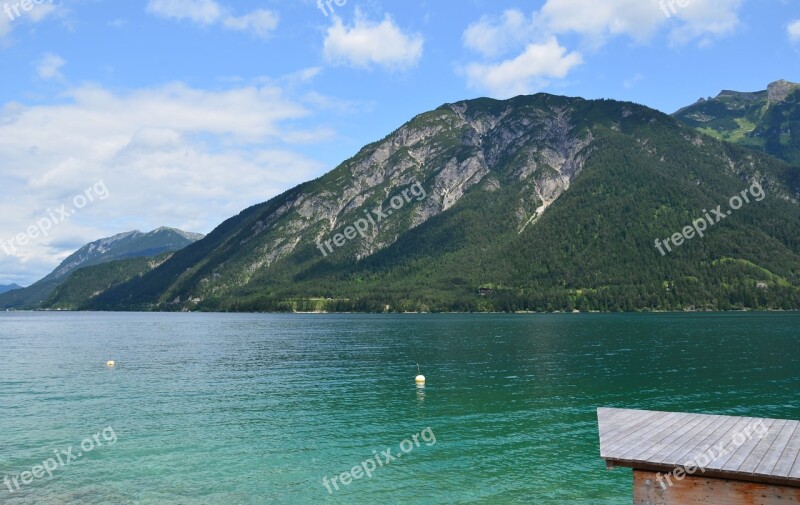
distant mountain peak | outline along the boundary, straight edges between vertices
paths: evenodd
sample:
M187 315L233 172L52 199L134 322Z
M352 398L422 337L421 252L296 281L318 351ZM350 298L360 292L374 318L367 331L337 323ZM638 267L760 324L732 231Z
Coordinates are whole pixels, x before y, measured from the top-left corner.
M757 91L753 92L730 90L722 90L716 97L716 99L733 98L746 101L754 101L763 100L765 93L769 104L775 104L784 101L791 93L800 88L800 84L782 79L771 83L767 87L766 91ZM697 102L704 102L705 100L701 99Z
M13 284L1 285L0 286L0 293L4 293L9 291L13 291L13 290L22 288L23 287L15 283L11 283Z
M196 241L201 239L205 237L205 235L200 233L188 232L184 231L180 229L169 227L163 226L154 230L150 233L165 232L172 232L177 234L189 240Z
M716 97L708 100L701 100L674 113L673 117L691 127L696 128L708 135L776 156L793 165L800 165L800 92L800 84L784 80L779 80L769 84L765 90L753 92L744 92L724 90Z
M723 90L714 98L718 99L729 98L737 98L735 99L754 101L761 99L764 95L764 91L751 92L747 92L732 90Z
M120 233L93 241L85 245L69 256L48 275L36 283L16 293L9 299L10 294L0 300L0 308L38 308L56 287L64 283L72 273L81 268L134 258L152 258L165 253L175 252L203 238L202 234L186 232L175 228L163 227L147 233L136 230Z
M791 82L784 80L779 80L769 84L767 89L768 95L768 99L771 104L779 103L785 100L791 93L800 88L800 84Z
M161 227L153 231L146 233L136 230L121 233L94 241L84 246L66 259L57 269L46 278L53 276L57 278L65 276L81 266L105 261L104 255L112 255L117 259L141 256L152 256L168 250L177 250L190 243L202 239L205 235L186 232L178 229L166 227ZM179 244L167 245L163 238L156 237L165 231L178 236L181 240Z

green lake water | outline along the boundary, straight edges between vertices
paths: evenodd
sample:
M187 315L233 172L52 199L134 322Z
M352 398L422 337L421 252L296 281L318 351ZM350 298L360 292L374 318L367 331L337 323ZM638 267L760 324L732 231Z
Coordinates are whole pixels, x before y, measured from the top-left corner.
M522 504L628 504L631 500L631 470L607 471L599 455L595 408L605 406L800 419L800 313L545 315L305 315L4 313L0 315L0 478L8 477L0 488L1 504ZM72 461L24 485L19 477L51 457L62 456L72 446ZM340 475L363 463L374 471L344 486ZM379 467L373 456L389 449L395 459ZM423 389L413 384L418 362L427 381ZM336 475L338 490L329 484Z

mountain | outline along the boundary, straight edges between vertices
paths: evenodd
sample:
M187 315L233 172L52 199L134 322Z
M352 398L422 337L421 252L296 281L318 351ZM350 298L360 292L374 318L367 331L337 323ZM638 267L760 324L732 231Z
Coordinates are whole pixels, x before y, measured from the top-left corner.
M99 295L81 308L108 310L332 311L617 310L771 308L800 308L800 176L797 169L775 158L705 136L660 112L632 103L537 94L505 100L479 99L449 104L418 116L317 180L307 182L225 221L208 236L178 252L151 272ZM685 242L676 235L711 209L723 210L703 234ZM725 214L730 197L744 194L749 200L738 211ZM672 237L674 250L661 255L654 241Z
M701 99L695 104L681 109L673 114L676 119L711 136L774 155L800 167L800 84L781 80L770 84L766 91L754 92L722 91L716 98Z
M88 303L94 297L111 288L141 276L157 267L169 258L172 253L168 252L154 257L144 256L112 261L96 265L79 268L70 274L63 283L57 286L39 308L61 310L75 310Z
M17 289L21 288L22 287L16 284L10 284L8 285L0 285L0 294Z
M31 309L40 308L43 302L50 296L54 289L66 281L71 273L82 268L128 258L145 257L153 257L163 253L176 251L203 238L202 234L188 233L177 229L163 227L148 233L137 231L123 233L89 243L65 259L55 270L39 281L28 287L0 295L0 309Z
M204 237L200 234L189 233L173 228L162 227L148 233L143 233L139 231L133 231L98 240L87 244L64 260L57 268L42 280L60 279L79 268L99 264L118 259L155 256L164 252L178 250Z

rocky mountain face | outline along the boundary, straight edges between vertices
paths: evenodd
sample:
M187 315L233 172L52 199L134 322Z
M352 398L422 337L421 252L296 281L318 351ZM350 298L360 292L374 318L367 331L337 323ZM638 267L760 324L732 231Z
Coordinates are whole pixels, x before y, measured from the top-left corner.
M142 257L153 257L163 253L176 251L203 238L201 234L189 233L177 229L163 227L148 233L133 231L119 234L89 243L68 257L46 277L26 288L14 291L0 297L0 309L39 308L55 288L67 280L72 273L79 269L123 259Z
M426 198L405 211L401 230L413 228L450 209L474 186L482 185L490 190L497 190L502 183L515 185L527 195L516 210L519 221L526 224L538 216L569 187L571 180L580 172L592 141L590 131L578 131L572 119L570 106L554 98L544 107L526 107L523 101L506 103L495 111L493 103L461 103L449 105L417 118L382 141L369 147L337 170L341 175L325 179L339 187L299 193L275 212L258 221L252 231L254 237L267 230L276 238L264 248L265 262L251 265L252 270L271 264L295 250L309 231L318 242L347 222L357 220L362 206L389 201L392 196L415 183L425 181ZM372 227L357 248L356 258L364 258L392 244L398 238L397 227L386 225Z
M503 101L483 99L448 104L417 117L320 178L301 185L224 222L207 237L178 252L153 271L101 294L84 308L164 310L466 310L574 308L627 309L661 308L689 303L745 305L743 293L715 292L740 283L727 283L734 270L748 283L769 271L771 285L786 287L769 303L795 303L799 258L797 241L771 229L797 213L798 188L792 183L797 174L779 161L705 137L654 110L630 103L562 97L540 94ZM722 226L718 236L665 260L653 255L652 239L672 233L705 206L724 201L755 180L769 187L770 200L757 211ZM671 284L688 278L698 279L697 296L677 295ZM764 217L770 231L755 231L755 216L763 216L763 207L782 212L781 217ZM783 244L772 260L758 259L764 242ZM751 238L739 244L728 243L729 236L747 233L762 240L760 245ZM715 247L713 258L737 260L713 264L698 251ZM610 293L625 292L625 307L612 307Z
M778 104L786 100L789 96L791 94L800 89L800 84L796 83L792 83L785 80L779 80L768 85L767 94L769 104Z
M684 108L673 114L676 119L709 135L747 147L769 153L795 165L800 165L800 84L779 80L768 85L767 90L756 92L723 91L716 97L707 100L703 99L692 105Z

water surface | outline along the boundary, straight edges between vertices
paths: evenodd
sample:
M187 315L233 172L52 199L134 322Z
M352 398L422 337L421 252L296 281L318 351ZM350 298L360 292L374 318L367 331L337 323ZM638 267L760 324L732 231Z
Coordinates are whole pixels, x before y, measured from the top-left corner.
M609 406L800 419L800 377L799 314L451 315L294 315L19 313L0 313L0 476L16 476L71 446L75 453L83 440L112 427L116 444L99 437L101 445L52 473L13 492L0 486L0 503L163 504L462 504L566 503L629 504L631 499L631 470L606 471L599 454L595 408ZM401 443L428 428L432 435L391 463L329 494L321 479L336 477L389 448L396 457ZM423 390L414 385L417 362L428 379ZM105 365L110 358L118 363L112 370Z

